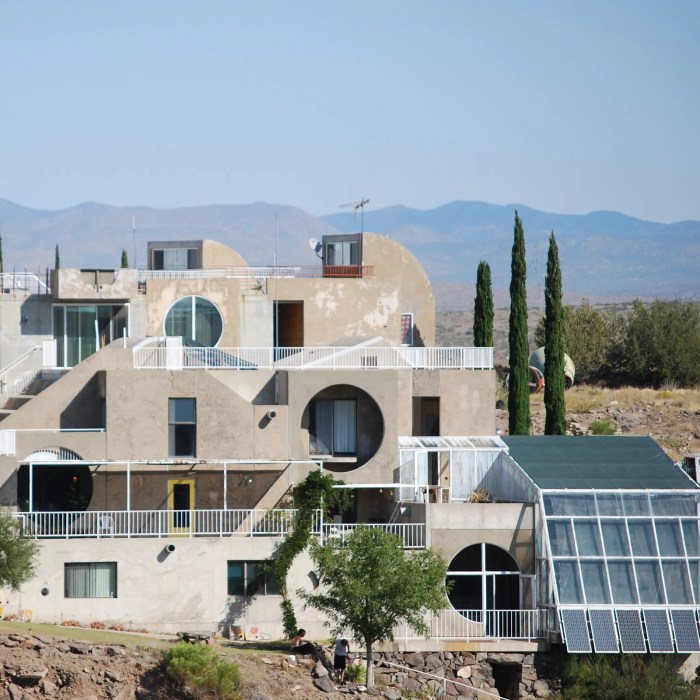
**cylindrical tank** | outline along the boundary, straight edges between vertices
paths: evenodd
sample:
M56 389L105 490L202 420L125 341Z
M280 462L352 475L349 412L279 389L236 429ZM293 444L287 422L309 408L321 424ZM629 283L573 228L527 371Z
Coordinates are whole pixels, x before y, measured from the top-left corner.
M568 389L574 384L575 372L575 367L573 362L569 356L565 353L564 358L565 388ZM529 359L529 365L538 369L544 374L545 364L545 351L544 347L540 347L532 353Z

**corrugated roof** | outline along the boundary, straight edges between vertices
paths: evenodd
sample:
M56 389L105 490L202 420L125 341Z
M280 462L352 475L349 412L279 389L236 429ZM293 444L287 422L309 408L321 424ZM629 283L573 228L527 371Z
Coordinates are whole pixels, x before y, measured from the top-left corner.
M653 439L643 436L508 436L503 438L512 457L541 489L691 489L699 487L678 468L673 463Z

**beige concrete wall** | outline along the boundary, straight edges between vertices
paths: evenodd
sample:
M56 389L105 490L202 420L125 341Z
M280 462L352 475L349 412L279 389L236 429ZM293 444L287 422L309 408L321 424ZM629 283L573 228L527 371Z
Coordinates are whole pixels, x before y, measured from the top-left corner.
M52 338L51 296L31 296L24 293L14 292L0 294L0 369L4 368L33 347ZM26 317L26 322L22 322L22 317Z
M202 267L208 268L227 267L247 267L248 263L239 253L228 246L217 241L211 240L202 240Z
M441 552L448 562L462 550L469 546L482 543L493 544L509 552L520 568L521 573L530 574L534 573L534 505L514 503L487 503L481 504L459 503L429 504L428 509L428 519L431 535L431 546Z
M88 300L92 303L113 300L125 300L138 296L138 271L134 269L119 268L107 271L97 270L84 270L65 268L61 268L54 271L53 279L54 283L53 293L55 300L66 301Z
M164 539L122 539L118 538L42 541L36 575L17 593L4 591L5 613L11 613L19 608L31 610L34 621L58 623L67 619L76 619L86 625L96 621L171 632L202 629L216 630L225 625L259 626L266 639L278 639L283 637L279 605L281 596L232 597L227 595L227 560L261 561L271 556L277 544L275 538L259 537L195 538L177 537ZM117 598L81 599L64 597L64 566L65 562L117 562ZM306 554L295 559L288 582L289 591L294 592L300 588L312 591L312 586L308 573L314 566ZM301 627L305 627L310 638L327 637L318 615L312 610L303 611L301 602L293 592L293 599ZM164 550L169 543L175 546L175 551L167 555ZM43 587L49 590L47 595L40 594Z

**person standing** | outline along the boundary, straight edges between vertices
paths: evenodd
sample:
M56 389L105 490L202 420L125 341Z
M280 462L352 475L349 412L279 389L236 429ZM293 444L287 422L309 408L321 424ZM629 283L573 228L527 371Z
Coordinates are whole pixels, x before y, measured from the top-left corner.
M347 659L349 652L349 643L347 639L343 638L338 638L335 643L334 656L334 669L336 673L336 678L340 684L343 682L345 670L347 665Z

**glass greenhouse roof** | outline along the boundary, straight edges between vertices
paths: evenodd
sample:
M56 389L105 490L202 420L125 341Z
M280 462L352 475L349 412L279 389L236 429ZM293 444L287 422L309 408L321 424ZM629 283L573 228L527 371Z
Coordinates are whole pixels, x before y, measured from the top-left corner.
M545 535L548 545L556 599L561 618L562 630L569 651L615 653L619 651L682 652L700 651L697 618L700 611L700 489L681 490L542 490L541 495L544 512Z

